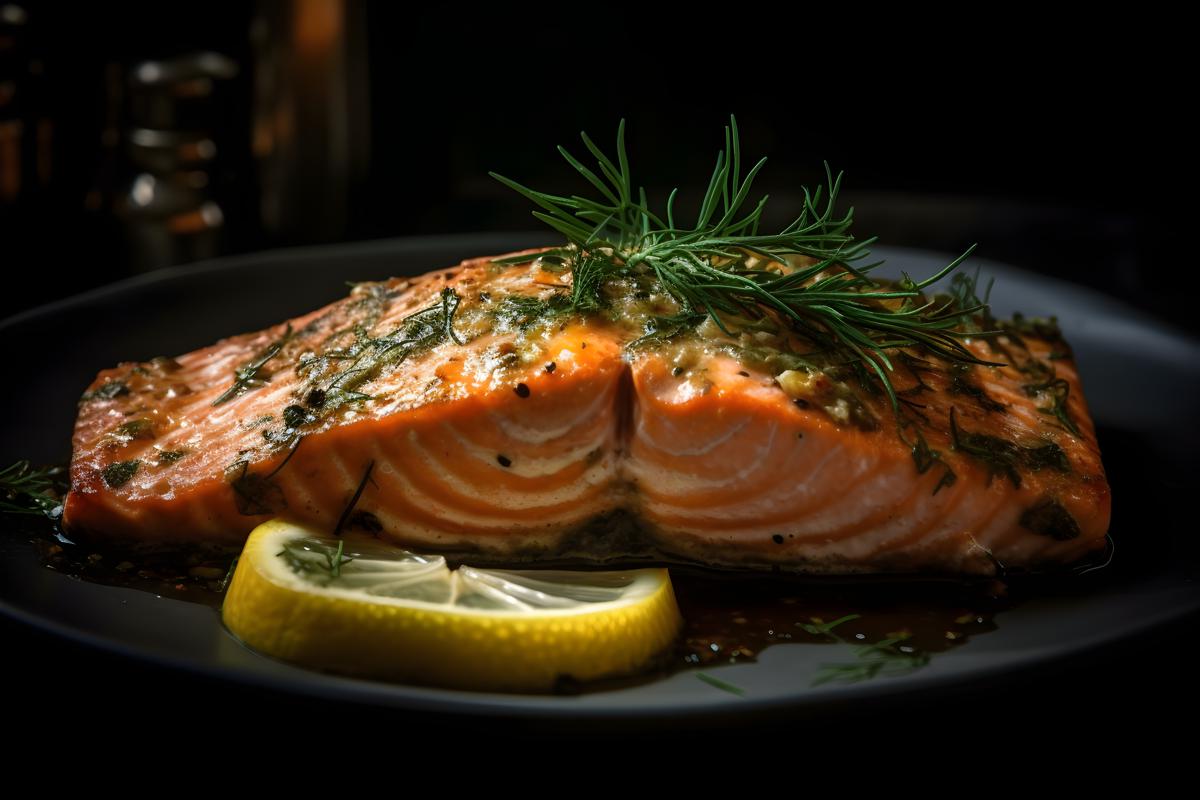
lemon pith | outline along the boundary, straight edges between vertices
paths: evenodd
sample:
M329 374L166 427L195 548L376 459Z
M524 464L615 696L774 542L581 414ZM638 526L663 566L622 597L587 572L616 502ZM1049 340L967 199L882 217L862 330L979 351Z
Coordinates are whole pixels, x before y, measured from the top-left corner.
M439 558L393 556L393 562L369 552L335 567L327 550L323 560L304 544L319 540L318 533L275 519L256 528L247 540L224 602L222 617L228 629L253 649L284 660L316 668L390 680L489 690L547 691L566 675L580 681L633 673L643 668L674 642L682 622L666 569L597 573L486 571L463 567L452 573Z

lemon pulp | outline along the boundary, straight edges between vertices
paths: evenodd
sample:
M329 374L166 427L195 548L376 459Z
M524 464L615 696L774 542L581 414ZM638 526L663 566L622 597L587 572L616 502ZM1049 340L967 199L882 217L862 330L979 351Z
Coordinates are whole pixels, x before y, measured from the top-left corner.
M682 621L666 569L596 572L586 571L449 569L444 558L413 553L372 543L331 540L296 524L274 520L257 527L248 538L221 611L226 626L248 646L273 657L315 668L390 680L489 690L548 691L564 677L582 681L634 673L644 668L676 639Z

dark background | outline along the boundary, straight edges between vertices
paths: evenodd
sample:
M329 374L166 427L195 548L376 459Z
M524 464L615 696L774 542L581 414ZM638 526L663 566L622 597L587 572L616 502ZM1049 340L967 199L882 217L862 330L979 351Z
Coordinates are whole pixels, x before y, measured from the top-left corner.
M239 67L181 127L205 130L219 146L204 194L224 211L224 222L210 249L181 249L157 263L292 245L444 232L535 229L527 204L486 176L491 169L540 188L567 192L584 188L553 150L560 143L582 154L580 129L610 148L618 119L626 118L634 171L658 204L678 184L682 209L695 209L731 112L738 116L746 158L771 158L758 186L773 197L767 218L783 225L797 209L801 187L822 181L823 160L847 174L843 196L858 209L859 235L951 252L977 241L980 255L1094 286L1194 330L1189 298L1177 285L1186 277L1194 159L1184 113L1193 90L1183 87L1186 48L1170 21L1097 17L1075 22L983 13L973 19L813 12L779 18L687 11L598 14L597 8L558 7L552 12L408 8L395 3L299 3L217 4L184 15L168 5L133 4L51 13L34 4L1 65L24 92L1 116L51 119L52 176L0 208L0 269L9 283L0 310L7 314L147 267L120 205L136 172L125 141L139 114L128 77L137 64L207 49L227 56ZM342 110L352 129L339 160L323 164L320 122L339 112L309 97L293 131L300 146L271 165L253 140L254 115L266 104L255 88L271 45L294 55L324 20L350 66L331 80L348 102ZM271 220L265 208L272 191L296 201L289 218ZM300 177L299 182L279 181L280 164Z
M345 48L364 69L343 81L358 113L354 152L343 170L294 157L283 165L306 179L279 185L251 136L256 107L254 27L270 41L285 42L301 4L108 4L92 10L26 3L22 26L0 24L0 77L22 90L0 106L0 123L22 123L22 189L0 205L0 315L11 314L148 268L121 204L137 172L126 146L137 112L126 89L136 64L205 49L226 55L240 67L236 77L220 82L195 125L220 145L204 195L222 208L223 222L208 251L218 255L297 245L446 232L535 229L526 204L485 175L491 169L540 188L567 192L582 189L553 149L561 143L577 151L582 128L610 148L618 119L627 119L631 160L654 201L680 185L682 209L694 208L712 165L729 113L738 115L745 156L771 158L759 186L773 197L770 218L782 224L794 213L802 186L821 181L823 160L846 172L845 197L857 207L860 236L953 252L978 241L980 255L1096 287L1193 333L1200 329L1189 298L1195 137L1185 119L1195 96L1184 29L1180 20L1106 17L1056 21L1002 7L972 9L971 16L876 15L857 8L843 18L804 7L775 20L750 7L707 11L686 7L659 14L575 6L541 12L507 7L484 12L453 6L429 10L382 2L341 6ZM1045 753L1111 735L1113 721L1148 729L1174 705L1194 712L1195 689L1185 692L1187 637L1160 631L1120 651L974 691L968 688L923 702L905 700L817 720L837 736L886 735L892 743L911 730L1008 732ZM328 707L173 673L87 650L3 620L7 670L29 690L20 701L39 705L37 736L63 736L58 720L68 719L88 734L164 730L183 737L271 721L271 735L313 722L362 720L363 710ZM754 743L797 741L794 720L755 727ZM302 200L292 217L271 220L263 201L273 191ZM38 121L50 121L43 175L34 151ZM0 184L14 162L0 160ZM382 713L371 724L396 722Z

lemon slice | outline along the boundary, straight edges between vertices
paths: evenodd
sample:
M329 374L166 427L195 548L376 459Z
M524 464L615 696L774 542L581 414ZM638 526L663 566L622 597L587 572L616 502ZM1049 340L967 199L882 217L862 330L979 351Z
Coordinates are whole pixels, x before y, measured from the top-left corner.
M449 569L444 558L385 547L372 541L332 540L292 523L274 520L255 528L246 543L221 610L226 627L247 645L270 656L316 668L391 680L490 690L547 691L566 676L581 681L633 673L646 667L675 640L682 623L667 570L591 571Z

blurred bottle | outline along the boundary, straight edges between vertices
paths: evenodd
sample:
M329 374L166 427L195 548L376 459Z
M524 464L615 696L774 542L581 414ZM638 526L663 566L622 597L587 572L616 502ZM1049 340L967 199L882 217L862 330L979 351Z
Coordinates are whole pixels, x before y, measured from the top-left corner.
M139 272L235 252L344 239L351 228L351 196L358 197L370 171L366 5L339 0L271 0L203 9L204 14L182 14L171 4L139 5L135 13L99 3L57 8L24 0L0 0L0 273L10 282L0 296L0 315ZM28 283L16 291L13 275Z
M116 207L129 236L131 266L138 271L213 257L221 253L226 216L212 190L215 164L220 146L213 133L217 105L213 102L220 83L238 75L237 65L227 57L213 52L199 52L162 60L143 61L129 71L127 113L124 132L125 154L134 172Z

